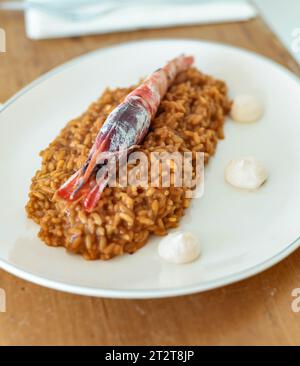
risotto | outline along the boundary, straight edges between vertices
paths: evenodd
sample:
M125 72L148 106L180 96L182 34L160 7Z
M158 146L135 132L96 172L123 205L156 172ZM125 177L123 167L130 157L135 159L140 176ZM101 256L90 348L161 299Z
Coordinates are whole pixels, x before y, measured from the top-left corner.
M87 259L108 259L124 253L133 253L145 245L150 235L166 235L169 229L177 227L185 209L189 207L190 199L186 197L186 187L142 187L138 186L118 187L106 187L93 211L89 213L83 209L81 202L75 202L66 207L66 203L55 195L56 190L78 169L83 165L99 130L108 115L134 88L132 87L105 91L99 100L91 104L87 111L79 117L70 121L53 142L41 152L42 166L32 179L26 210L29 218L33 219L40 227L39 236L48 246L64 246L69 252L83 255ZM203 152L206 164L210 156L214 154L218 140L224 138L223 131L224 118L230 111L231 103L227 96L227 89L225 83L203 74L195 68L191 68L180 73L161 102L156 116L152 121L149 131L139 149L149 156L151 152Z

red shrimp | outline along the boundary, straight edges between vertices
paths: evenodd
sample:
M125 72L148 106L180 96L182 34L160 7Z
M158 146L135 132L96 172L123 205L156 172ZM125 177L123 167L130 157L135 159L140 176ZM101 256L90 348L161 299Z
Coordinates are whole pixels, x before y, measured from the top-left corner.
M143 83L129 94L122 103L115 108L109 115L99 131L95 141L83 166L60 187L57 192L58 196L68 201L74 201L83 198L83 205L87 211L93 210L108 182L107 177L102 177L97 183L95 174L103 164L99 164L102 153L115 153L125 151L127 153L139 144L140 144L148 131L151 121L154 117L157 111L158 107L168 88L172 84L178 73L187 69L193 64L194 60L193 56L186 56L182 55L168 62L164 67L157 70L145 79Z

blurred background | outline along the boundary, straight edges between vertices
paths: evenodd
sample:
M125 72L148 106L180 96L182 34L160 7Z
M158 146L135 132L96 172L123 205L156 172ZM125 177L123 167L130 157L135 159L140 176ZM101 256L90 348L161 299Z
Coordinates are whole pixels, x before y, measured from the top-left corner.
M300 62L300 42L297 37L300 37L300 0L294 0L281 1L277 0L254 0L250 1L240 0L148 0L141 1L135 0L37 0L13 1L1 0L0 9L6 9L12 11L24 11L27 36L32 39L40 39L77 36L108 33L140 29L159 28L194 24L217 23L237 21L243 21L255 16L255 11L262 17L296 59Z

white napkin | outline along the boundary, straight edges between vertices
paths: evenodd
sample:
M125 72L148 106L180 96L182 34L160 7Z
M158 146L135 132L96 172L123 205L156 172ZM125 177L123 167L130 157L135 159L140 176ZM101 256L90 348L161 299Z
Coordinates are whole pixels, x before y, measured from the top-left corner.
M39 10L27 9L25 15L26 33L29 38L36 39L54 38L106 33L139 29L170 27L171 26L226 22L241 21L245 21L256 16L256 10L253 6L246 2L222 1L224 2L175 4L157 3L142 5L136 3L131 5L123 5L110 13L87 20L75 21L67 20Z

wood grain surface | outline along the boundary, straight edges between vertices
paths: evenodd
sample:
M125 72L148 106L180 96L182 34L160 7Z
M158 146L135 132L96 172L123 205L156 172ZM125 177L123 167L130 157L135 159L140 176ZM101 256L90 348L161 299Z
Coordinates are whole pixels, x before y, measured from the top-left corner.
M300 345L300 314L292 311L292 289L300 287L300 249L278 265L250 279L219 289L194 295L174 298L147 300L120 300L85 297L68 294L40 287L17 278L0 270L0 287L7 292L7 313L0 313L0 345L178 345ZM213 40L249 49L255 51L275 60L300 75L299 67L260 18L244 23L236 24L181 27L161 30L147 30L124 33L54 40L32 41L25 37L23 18L21 14L0 12L0 27L5 29L7 37L7 53L0 53L0 102L4 102L22 87L40 75L63 62L79 55L98 48L127 41L152 38L171 37Z

